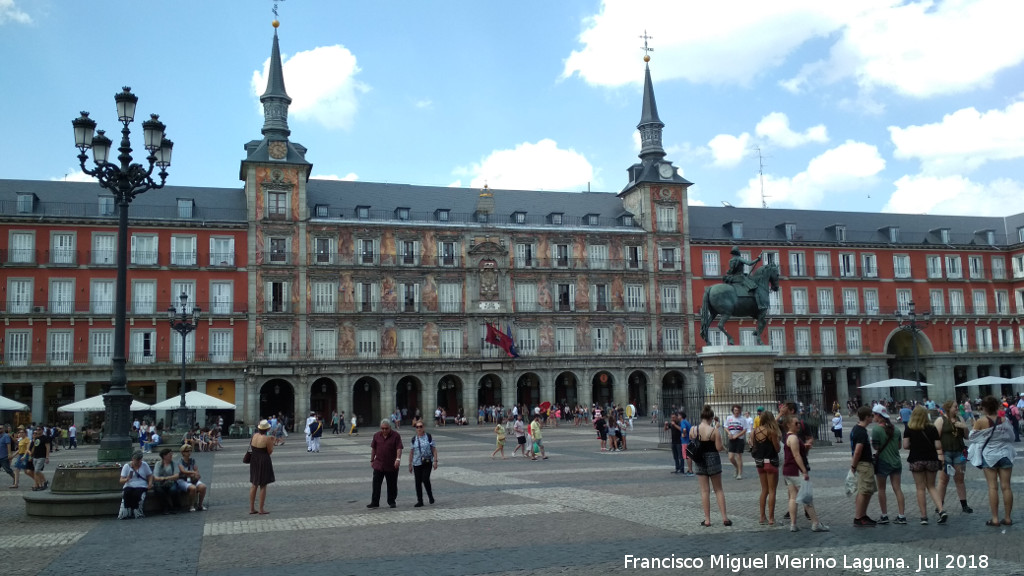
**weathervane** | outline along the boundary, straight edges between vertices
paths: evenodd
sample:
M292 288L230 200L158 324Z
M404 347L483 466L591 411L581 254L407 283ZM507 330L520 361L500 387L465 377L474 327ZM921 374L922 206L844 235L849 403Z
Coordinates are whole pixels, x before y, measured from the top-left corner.
M273 6L272 11L275 17L275 21L278 17L278 3L276 0L273 4ZM279 0L282 1L284 0Z
M653 37L648 35L645 28L644 34L638 37L644 40L644 45L642 49L645 52L644 61L649 63L650 59L649 53L654 51L654 49L648 46L648 40L653 39Z

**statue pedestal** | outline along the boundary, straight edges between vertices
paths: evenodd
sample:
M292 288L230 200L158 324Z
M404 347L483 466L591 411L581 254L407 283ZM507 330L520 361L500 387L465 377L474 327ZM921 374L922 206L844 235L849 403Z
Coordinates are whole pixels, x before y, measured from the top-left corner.
M774 377L774 363L777 352L766 346L705 346L697 356L703 362L704 382L703 392L705 404L710 404L722 422L730 412L731 404L741 404L744 411L750 411L751 415L755 415L757 406L762 406L775 412L776 395Z

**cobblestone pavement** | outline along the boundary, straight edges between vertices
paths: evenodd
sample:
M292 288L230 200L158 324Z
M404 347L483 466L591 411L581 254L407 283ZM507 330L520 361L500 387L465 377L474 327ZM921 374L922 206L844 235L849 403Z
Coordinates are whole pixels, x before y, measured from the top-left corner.
M278 481L269 487L266 516L248 515L248 467L240 462L245 440L227 441L224 452L197 454L204 480L210 485L209 511L124 521L106 518L60 519L27 517L22 497L30 483L0 493L0 551L5 575L199 574L204 575L428 574L529 576L555 574L592 576L598 573L803 574L1024 574L1023 517L1015 511L1013 527L988 528L986 484L979 470L968 470L968 499L976 513L960 513L952 486L949 524L920 526L912 475L904 473L908 526L852 527L852 502L841 490L849 459L847 446L816 446L810 456L817 508L832 532L815 534L801 517L799 533L790 533L784 520L785 490L779 487L778 528L758 525L756 469L747 455L743 479L736 480L723 454L723 484L732 527L725 527L712 499L712 526L704 529L697 478L671 474L671 453L658 447L658 432L651 424L637 424L626 452L601 452L590 428L548 428L543 435L549 460L489 458L495 439L489 426L429 429L439 447L439 469L432 475L436 504L416 509L412 477L403 459L397 508L366 509L370 491L369 436L325 435L320 453L307 453L301 436L293 436L272 455ZM47 477L58 463L94 459L96 447L54 453ZM1024 476L1016 475L1012 485L1020 507ZM868 513L876 518L879 512L875 498ZM890 517L895 517L895 503L890 494ZM671 569L644 568L665 562ZM408 447L412 430L402 429ZM918 572L920 559L930 564Z

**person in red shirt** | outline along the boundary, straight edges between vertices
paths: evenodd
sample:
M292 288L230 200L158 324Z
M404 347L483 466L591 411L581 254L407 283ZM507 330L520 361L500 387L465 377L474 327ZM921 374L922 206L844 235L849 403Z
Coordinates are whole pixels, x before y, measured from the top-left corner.
M396 508L398 471L401 464L401 455L404 448L401 437L398 433L392 431L390 422L387 418L380 421L380 430L374 434L371 443L371 464L373 471L372 492L371 501L366 508L379 508L382 482L387 481L387 502L391 508Z

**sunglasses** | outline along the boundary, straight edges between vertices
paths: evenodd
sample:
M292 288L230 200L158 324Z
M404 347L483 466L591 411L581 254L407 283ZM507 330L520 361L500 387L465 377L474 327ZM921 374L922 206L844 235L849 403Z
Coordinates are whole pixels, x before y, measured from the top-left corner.
M414 427L417 429L422 429L425 427L421 425L419 425Z

